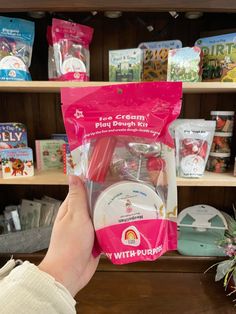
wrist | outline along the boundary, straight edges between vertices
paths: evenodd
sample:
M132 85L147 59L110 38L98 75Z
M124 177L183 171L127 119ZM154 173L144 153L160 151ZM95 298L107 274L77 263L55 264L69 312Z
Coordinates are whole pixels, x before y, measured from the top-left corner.
M71 275L69 271L68 267L63 267L57 263L56 263L49 261L45 258L44 259L38 266L39 269L53 277L57 282L61 284L68 290L70 294L74 297L79 290L78 285L78 281L80 280L75 280Z

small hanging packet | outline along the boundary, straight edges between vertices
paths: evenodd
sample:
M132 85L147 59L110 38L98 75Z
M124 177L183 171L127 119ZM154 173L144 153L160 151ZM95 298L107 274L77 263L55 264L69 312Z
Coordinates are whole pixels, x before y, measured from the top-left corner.
M31 77L28 69L29 69L31 63L32 51L34 39L34 22L29 21L21 19L5 17L1 16L0 19L0 80L5 81L25 81L31 80Z
M52 39L52 28L53 27L49 26L47 28L47 32L48 50L48 79L51 80L56 80L57 78L57 73L55 61L53 46Z
M26 230L30 229L37 228L39 227L41 210L42 204L34 201L33 201L25 199L22 199L21 205L19 209L19 211L21 223L22 230Z
M65 81L70 80L85 81L89 81L90 69L90 58L89 45L92 39L93 33L93 29L87 26L58 19L53 19L52 24L52 37L54 53L58 79Z
M202 177L204 173L212 142L214 134L216 123L215 121L205 121L189 120L188 122L178 125L175 130L176 152L176 158L177 172L179 177L195 178Z
M81 176L86 182L91 213L98 243L101 249L114 264L124 264L139 261L150 261L156 259L169 250L175 250L177 246L177 229L176 225L177 207L174 149L173 141L168 130L169 124L178 116L181 107L182 83L155 82L157 83L143 83L125 84L97 87L73 88L65 88L61 91L63 116L74 164L79 165L75 170L76 174Z

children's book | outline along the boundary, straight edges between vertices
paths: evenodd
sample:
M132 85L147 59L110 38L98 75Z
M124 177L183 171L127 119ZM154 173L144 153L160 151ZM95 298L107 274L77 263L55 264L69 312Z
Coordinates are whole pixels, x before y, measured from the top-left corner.
M0 155L2 162L2 177L7 179L11 178L22 177L29 177L34 175L34 167L32 149L30 148L14 148L10 149L4 149L0 150Z
M63 168L63 172L66 174L74 174L74 169L75 165L72 158L69 146L69 144L63 144L63 163L64 167Z
M61 169L63 169L63 163L62 146L65 142L62 140L45 139L45 140L35 140L37 169L40 170Z

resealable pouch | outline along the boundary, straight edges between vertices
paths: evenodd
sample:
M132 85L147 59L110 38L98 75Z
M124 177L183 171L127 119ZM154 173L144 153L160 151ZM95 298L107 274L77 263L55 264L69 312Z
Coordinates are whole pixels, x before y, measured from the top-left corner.
M154 83L138 83L76 88L63 88L61 92L63 118L75 167L75 174L81 176L86 182L89 203L97 240L101 250L115 264L123 264L141 261L150 261L156 259L169 250L175 250L177 246L177 195L175 169L174 144L168 130L169 124L175 120L179 114L181 106L182 88L182 83L156 82Z
M89 46L93 36L93 28L85 25L80 24L54 18L52 21L52 38L54 55L56 66L58 80L69 81L89 81L90 71L90 55Z
M27 81L31 80L29 69L31 63L33 43L34 41L34 22L16 18L5 17L1 16L0 19L0 81Z

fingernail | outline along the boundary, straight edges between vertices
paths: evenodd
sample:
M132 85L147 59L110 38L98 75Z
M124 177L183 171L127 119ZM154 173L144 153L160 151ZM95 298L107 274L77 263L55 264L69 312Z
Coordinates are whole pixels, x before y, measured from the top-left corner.
M69 177L69 185L71 186L75 185L79 185L81 183L81 179L77 176L71 175Z

